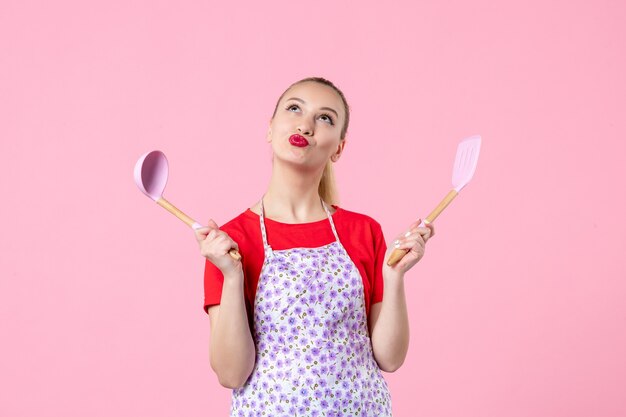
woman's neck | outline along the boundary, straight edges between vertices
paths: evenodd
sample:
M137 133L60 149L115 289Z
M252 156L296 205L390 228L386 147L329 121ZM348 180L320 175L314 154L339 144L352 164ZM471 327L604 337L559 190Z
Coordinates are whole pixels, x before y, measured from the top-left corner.
M315 172L303 172L275 161L269 186L263 198L265 216L270 219L286 223L307 223L325 219L327 215L323 208L318 191L319 184L323 171ZM257 203L255 207L260 214L260 207ZM332 213L333 209L329 207Z

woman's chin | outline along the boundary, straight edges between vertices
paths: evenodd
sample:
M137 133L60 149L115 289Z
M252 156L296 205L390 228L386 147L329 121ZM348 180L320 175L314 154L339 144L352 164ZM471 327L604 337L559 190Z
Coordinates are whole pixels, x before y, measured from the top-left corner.
M305 171L314 171L319 168L320 163L313 161L306 155L301 152L293 152L287 155L281 155L275 154L274 159L275 163L277 162L282 165L287 166L293 169L299 169Z

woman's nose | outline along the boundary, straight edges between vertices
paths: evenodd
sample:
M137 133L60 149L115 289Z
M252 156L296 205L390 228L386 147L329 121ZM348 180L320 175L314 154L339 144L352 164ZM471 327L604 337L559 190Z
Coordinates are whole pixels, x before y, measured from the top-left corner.
M297 128L297 130L302 134L312 135L312 125L310 121L305 119L301 121Z

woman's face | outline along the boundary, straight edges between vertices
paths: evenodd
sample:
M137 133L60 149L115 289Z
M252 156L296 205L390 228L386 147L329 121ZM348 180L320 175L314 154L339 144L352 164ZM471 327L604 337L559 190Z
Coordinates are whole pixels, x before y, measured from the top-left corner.
M345 120L345 111L341 98L331 87L315 82L307 81L291 87L283 96L277 107L276 113L270 123L267 139L272 145L274 157L284 162L296 164L307 168L316 169L325 166L329 159L335 162L343 151L345 140L340 139L342 127Z

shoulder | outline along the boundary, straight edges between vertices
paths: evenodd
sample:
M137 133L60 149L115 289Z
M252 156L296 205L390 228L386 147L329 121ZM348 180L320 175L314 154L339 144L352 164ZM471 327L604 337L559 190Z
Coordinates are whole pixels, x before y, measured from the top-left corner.
M340 227L347 228L354 230L370 230L373 235L382 235L382 227L380 223L372 217L366 214L350 210L347 210L341 207L333 205L336 211L333 217L339 221L334 223L341 225Z
M233 237L245 237L249 235L252 231L256 231L258 224L258 218L255 219L255 215L248 208L235 217L225 223L219 227L220 229Z
M344 208L333 205L336 210L335 215L340 216L344 222L352 224L365 225L380 229L381 227L380 223L372 217L366 214L349 210Z

